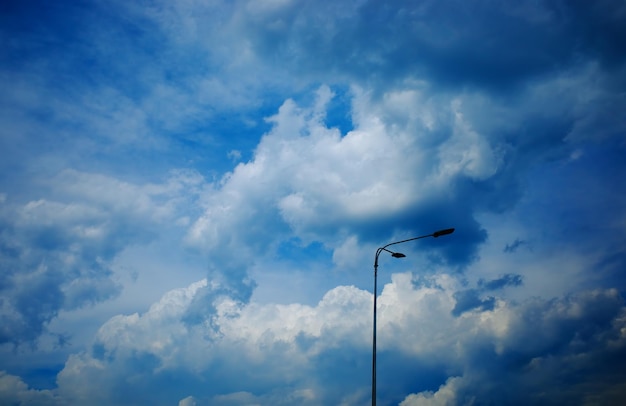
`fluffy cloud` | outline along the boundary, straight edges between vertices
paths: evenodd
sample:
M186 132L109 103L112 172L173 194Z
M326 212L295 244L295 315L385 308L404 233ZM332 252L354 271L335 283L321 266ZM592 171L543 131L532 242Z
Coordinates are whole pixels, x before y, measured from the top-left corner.
M197 175L182 172L174 174L167 183L139 186L101 175L89 174L69 170L61 173L54 180L49 197L22 203L6 199L0 212L3 232L0 236L0 259L6 271L2 273L0 316L2 323L0 342L16 344L35 341L45 330L46 325L62 310L70 310L106 300L118 294L121 287L112 275L111 264L116 255L130 244L149 240L157 224L165 220L176 221L180 215L177 206L190 197L181 197L182 189L188 193L202 181Z
M57 405L61 404L59 398L54 395L51 390L38 390L29 388L27 384L22 381L19 377L7 374L5 371L0 371L0 400L3 404L20 405Z
M353 105L353 130L346 134L325 125L326 107L332 94L327 87L321 87L314 105L306 109L289 100L282 105L277 115L270 118L273 128L260 142L251 161L237 166L233 172L226 175L206 204L208 210L193 226L189 235L190 242L209 249L216 256L230 255L235 262L250 261L268 249L275 248L278 241L292 235L307 241L324 241L331 249L343 243L345 239L355 237L367 241L383 222L389 230L431 231L436 227L443 227L455 220L464 230L466 244L456 246L456 262L467 261L477 243L484 239L484 233L471 217L470 207L464 213L451 208L434 216L435 207L452 207L457 198L447 186L456 179L482 179L491 177L498 168L498 162L487 140L472 132L455 106L438 104L427 108L422 117L409 114L405 106L419 110L432 101L415 91L391 95L382 105L371 102L367 94L357 91ZM441 128L441 122L433 123L430 113L437 108L457 115L457 125L452 128ZM461 144L468 133L484 144L478 149L467 149ZM384 115L396 114L409 121L404 125L386 123ZM408 152L414 159L408 160L400 158ZM417 229L418 219L428 219ZM405 225L407 215L415 219Z
M101 327L90 351L71 356L58 378L59 393L64 399L80 403L88 399L95 404L106 404L111 402L169 404L180 400L226 404L256 402L263 404L357 404L367 400L371 357L371 294L353 287L341 286L329 291L316 306L243 303L221 296L212 323L189 326L182 319L186 309L208 282L204 280L166 294L145 313L114 317ZM552 404L582 398L590 386L597 401L623 400L625 396L616 364L606 363L606 359L622 359L626 354L626 311L623 300L615 290L591 291L552 300L533 299L517 304L498 298L492 309L474 309L457 316L453 312L460 283L455 277L443 274L416 283L411 274L394 274L392 283L385 285L379 301L379 393L384 399L402 401L406 405L527 402ZM155 392L156 385L167 379L175 379L180 385ZM329 382L328 369L344 371ZM405 360L404 367L397 369L396 360L400 357ZM559 385L568 383L568 391L560 391ZM510 399L511 392L524 398Z
M261 384L306 380L307 358L327 348L339 347L345 341L360 342L359 346L367 348L367 327L369 319L361 310L372 300L368 293L349 287L340 287L328 293L316 308L300 305L244 305L225 296L216 299L216 313L211 320L201 325L190 325L184 321L186 312L202 289L210 288L205 279L186 288L169 292L144 315L117 316L102 326L89 353L71 356L59 377L60 392L65 396L79 402L94 397L87 383L96 379L108 388L102 396L117 392L124 383L118 380L116 370L120 373L131 364L139 363L144 372L134 368L137 374L134 380L141 385L152 385L153 376L165 377L180 374L179 379L187 380L187 389L196 391L193 396L206 398L208 394L220 395L225 400L224 388L237 387L235 376L247 382L242 389L256 391ZM139 403L139 399L128 399L129 393L122 389L118 401ZM196 392L202 380L209 380L208 389ZM174 399L181 394L163 394ZM110 397L101 398L102 403L110 402ZM273 374L267 374L268 367L273 370ZM323 342L316 344L320 337L324 338ZM303 393L298 387L296 392Z
M328 106L334 95L326 85L318 89L315 100L308 106L301 106L291 99L284 102L277 114L268 119L272 127L261 140L251 160L240 164L217 183L205 205L208 210L193 224L188 237L190 243L209 251L212 258L230 265L231 285L246 278L245 269L258 258L274 251L280 242L295 237L307 244L320 240L331 250L342 249L337 261L346 256L347 241L369 242L374 234L378 240L384 234L418 234L453 225L459 230L455 239L441 248L444 259L462 268L475 258L477 245L485 241L487 235L475 218L475 212L501 213L514 207L523 195L530 172L556 158L562 158L588 147L585 141L572 136L567 130L582 118L579 114L589 102L571 95L571 80L588 87L598 71L596 65L570 72L571 77L551 76L530 85L522 92L523 96L504 106L486 93L466 91L460 94L439 94L427 85L408 86L402 91L389 91L377 97L356 87L352 89L351 130L344 134L326 124ZM589 97L598 103L608 95L603 91Z

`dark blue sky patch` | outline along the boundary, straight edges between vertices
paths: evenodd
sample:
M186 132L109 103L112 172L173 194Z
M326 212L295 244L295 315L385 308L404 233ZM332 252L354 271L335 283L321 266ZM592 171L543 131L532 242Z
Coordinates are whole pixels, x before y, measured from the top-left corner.
M91 350L91 354L93 358L98 360L105 361L105 360L110 362L114 360L114 358L113 354L108 354L108 351L103 343L97 342L92 345Z
M294 238L284 241L279 245L276 251L276 256L279 258L290 258L290 260L297 263L304 264L312 260L319 260L325 257L330 259L331 251L320 242L316 241L309 243L303 243L301 239L297 238Z
M64 368L64 364L59 364L54 366L29 369L25 369L24 371L11 371L11 373L18 374L22 377L24 382L31 388L40 390L44 389L53 390L56 386L56 375Z
M329 128L338 128L343 137L349 132L354 129L352 121L352 117L351 90L344 86L334 86L330 89L335 93L334 97L330 100L326 113L325 125Z
M489 297L482 299L479 295L479 290L470 289L469 290L459 291L454 294L456 302L455 306L452 311L453 315L458 317L465 312L474 310L487 311L493 310L495 303L495 297Z

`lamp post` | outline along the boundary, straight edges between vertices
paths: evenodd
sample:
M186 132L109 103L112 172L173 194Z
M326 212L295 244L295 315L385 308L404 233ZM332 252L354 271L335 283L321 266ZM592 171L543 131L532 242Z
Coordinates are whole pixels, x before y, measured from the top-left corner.
M402 253L389 250L387 247L398 244L429 237L437 238L437 237L450 234L454 232L455 228L450 228L437 231L431 234L421 236L407 239L390 243L377 249L374 264L374 295L373 318L373 335L372 370L372 406L376 406L376 331L377 309L377 279L378 259L380 254L384 251L389 252L393 258L402 258L407 256Z

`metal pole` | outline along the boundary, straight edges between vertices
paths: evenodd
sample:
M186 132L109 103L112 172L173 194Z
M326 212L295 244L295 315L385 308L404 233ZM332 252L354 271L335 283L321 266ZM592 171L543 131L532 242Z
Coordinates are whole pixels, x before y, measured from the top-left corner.
M372 406L376 406L376 332L377 328L376 324L377 318L377 279L378 257L381 251L381 249L377 250L374 267L374 286L373 319L373 332L372 373Z
M381 252L384 251L390 252L393 256L399 258L405 256L400 253L395 253L387 249L389 246L403 243L424 238L431 237L438 238L436 237L451 234L456 230L454 228L450 228L437 231L431 234L421 236L407 239L390 243L377 249L375 257L374 268L374 285L373 318L373 339L372 362L372 406L376 406L376 334L377 326L376 328L377 314L377 277L378 259Z

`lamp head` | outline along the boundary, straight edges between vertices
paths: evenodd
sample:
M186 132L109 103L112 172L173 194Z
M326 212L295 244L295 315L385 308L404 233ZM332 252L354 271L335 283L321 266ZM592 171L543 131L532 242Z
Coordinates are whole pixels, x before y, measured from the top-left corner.
M437 231L434 234L433 232L433 237L436 238L440 236L451 234L455 231L455 228L448 228L450 229L445 229Z
M398 252L394 252L390 255L392 255L392 257L397 258L402 258L406 257L406 255L402 253Z

